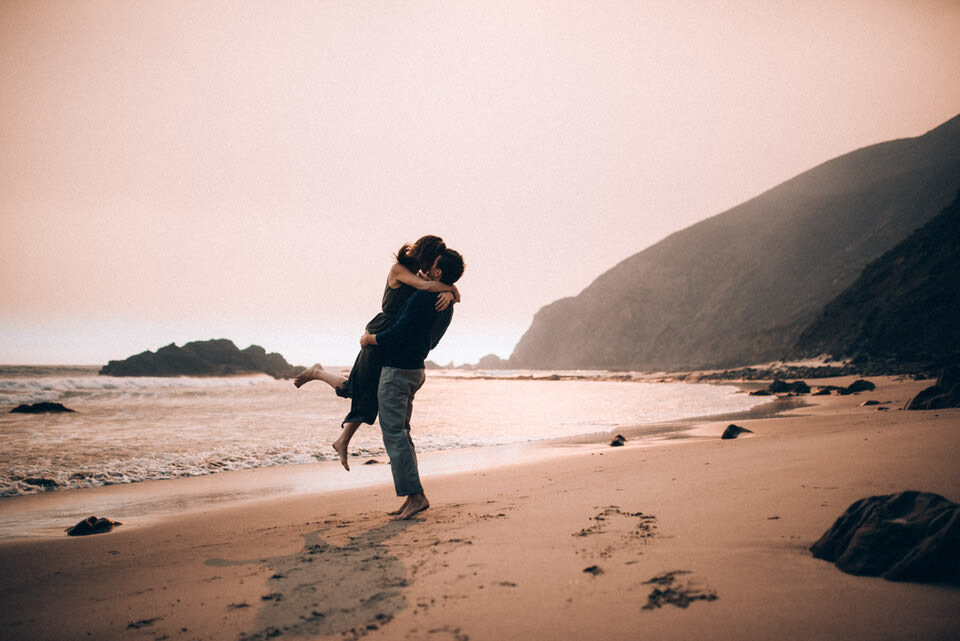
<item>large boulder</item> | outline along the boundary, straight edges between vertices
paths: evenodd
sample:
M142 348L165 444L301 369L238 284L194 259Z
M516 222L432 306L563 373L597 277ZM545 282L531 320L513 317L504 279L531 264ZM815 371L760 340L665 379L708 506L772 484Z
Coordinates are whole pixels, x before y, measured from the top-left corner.
M841 395L846 395L857 394L864 391L872 391L876 389L875 384L868 380L862 379L858 379L846 387L838 389L838 393Z
M944 371L938 378L936 384L923 390L907 403L906 409L913 410L943 409L954 407L960 407L960 370L955 369Z
M894 581L943 582L960 585L960 506L937 494L914 491L906 491L896 494L870 497L856 501L811 548L814 557L833 562L841 570L853 575L878 576Z

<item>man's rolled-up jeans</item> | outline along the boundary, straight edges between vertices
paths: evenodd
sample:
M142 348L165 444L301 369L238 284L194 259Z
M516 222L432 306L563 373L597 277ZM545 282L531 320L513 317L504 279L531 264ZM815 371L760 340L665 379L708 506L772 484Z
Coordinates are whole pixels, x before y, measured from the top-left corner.
M389 457L397 496L406 496L424 492L420 482L416 453L410 434L410 421L412 413L414 396L425 381L425 371L421 369L401 369L385 366L381 370L378 392L379 417L384 444Z

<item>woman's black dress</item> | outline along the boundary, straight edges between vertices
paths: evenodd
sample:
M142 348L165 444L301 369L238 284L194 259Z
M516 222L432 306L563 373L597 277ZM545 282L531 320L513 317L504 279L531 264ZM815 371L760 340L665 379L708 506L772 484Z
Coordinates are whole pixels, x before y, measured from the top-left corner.
M351 422L373 424L376 420L378 412L377 394L382 363L382 352L380 346L370 345L361 349L347 379L336 391L338 396L351 399L351 408L343 423ZM381 311L366 326L367 332L374 334L384 331L396 320L403 306L416 289L402 282L398 288L392 289L387 284L382 298Z

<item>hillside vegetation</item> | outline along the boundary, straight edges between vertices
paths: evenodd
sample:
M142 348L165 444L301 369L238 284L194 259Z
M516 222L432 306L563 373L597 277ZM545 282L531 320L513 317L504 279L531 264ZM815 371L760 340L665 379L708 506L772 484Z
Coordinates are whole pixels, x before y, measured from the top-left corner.
M802 332L818 318L827 304L855 282L866 267L945 209L960 189L960 120L959 116L923 136L874 145L826 162L728 211L691 226L630 257L603 274L577 296L561 299L541 309L509 358L511 366L530 368L591 368L665 370L730 367L779 359L793 350Z

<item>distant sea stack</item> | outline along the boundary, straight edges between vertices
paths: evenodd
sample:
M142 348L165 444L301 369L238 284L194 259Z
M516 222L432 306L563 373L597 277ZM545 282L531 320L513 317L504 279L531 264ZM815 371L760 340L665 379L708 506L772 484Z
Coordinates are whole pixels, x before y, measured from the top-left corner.
M865 268L944 210L960 189L960 120L959 116L920 137L873 145L824 163L728 211L684 229L625 260L601 276L577 296L561 299L541 309L511 355L510 364L513 368L618 369L663 370L727 368L778 360L793 350L802 332L816 320L827 304L856 281Z
M172 343L153 352L146 351L121 361L112 360L99 371L99 375L120 376L154 376L158 377L181 376L226 376L259 373L264 373L276 378L292 378L304 368L290 365L279 353L267 353L261 346L253 345L243 350L238 349L232 341L225 339L189 342L181 348Z

